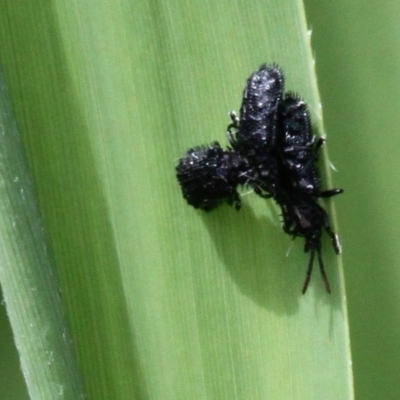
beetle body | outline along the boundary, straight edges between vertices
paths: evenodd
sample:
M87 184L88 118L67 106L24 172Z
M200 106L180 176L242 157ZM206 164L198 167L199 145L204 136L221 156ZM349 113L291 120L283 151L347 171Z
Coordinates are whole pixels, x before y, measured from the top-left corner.
M177 172L177 177L182 189L183 195L189 204L196 208L200 208L206 211L210 211L221 203L225 202L236 207L236 209L240 209L241 205L240 199L237 189L238 185L245 182L245 176L248 165L247 161L232 151L222 149L218 142L215 142L210 145L193 148L188 150L185 157L181 158L176 168Z

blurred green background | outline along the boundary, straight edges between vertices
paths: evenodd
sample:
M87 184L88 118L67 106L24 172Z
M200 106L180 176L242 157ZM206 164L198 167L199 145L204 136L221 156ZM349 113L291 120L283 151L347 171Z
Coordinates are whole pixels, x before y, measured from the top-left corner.
M5 309L4 302L2 302L0 308L0 332L1 330L0 338L0 398L10 400L20 400L29 399L27 391L20 368L20 366L17 351L14 344L10 324ZM1 291L0 292L1 298L3 298Z
M317 74L323 107L325 126L328 136L330 157L339 173L334 175L334 182L345 189L345 194L335 201L342 245L349 313L356 399L400 399L400 387L398 383L400 364L400 252L398 241L400 230L400 184L399 180L400 158L400 115L399 111L400 87L400 3L393 1L340 1L305 1L309 28L313 30L312 43L316 58Z
M392 1L305 1L308 24L312 32L312 45L315 53L318 80L321 96L330 157L338 172L332 176L335 185L345 188L345 194L335 199L342 245L348 299L356 399L400 399L398 380L400 361L400 246L396 243L400 232L400 187L398 178L400 146L399 134L400 116L397 105L400 94L400 3ZM12 336L4 308L0 306L0 352L1 356L0 399L28 399L19 367L16 351L11 344Z

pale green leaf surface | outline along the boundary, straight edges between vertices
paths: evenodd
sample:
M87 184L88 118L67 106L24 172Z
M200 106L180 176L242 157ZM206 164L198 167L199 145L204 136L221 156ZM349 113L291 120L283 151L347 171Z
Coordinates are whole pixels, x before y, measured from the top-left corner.
M53 264L45 243L44 232L26 163L4 84L0 76L0 136L1 140L0 161L0 276L4 297L20 356L22 371L32 399L60 398L77 399L83 398L79 369L77 367L70 336L63 313Z
M324 257L334 294L326 295L317 270L306 296L300 295L308 257L302 250L302 240L295 241L287 258L290 238L282 234L277 207L253 195L244 197L244 206L240 214L226 206L207 214L195 210L185 204L176 181L174 167L188 147L216 140L226 144L225 132L230 109L238 109L246 77L263 62L277 61L287 73L286 88L301 93L309 103L319 135L324 133L308 32L300 1L209 2L79 1L40 1L34 5L27 1L8 2L0 24L0 41L5 50L2 61L31 166L48 237L54 257L81 370L90 399L260 399L265 398L352 399L352 383L346 309L340 260L325 239Z

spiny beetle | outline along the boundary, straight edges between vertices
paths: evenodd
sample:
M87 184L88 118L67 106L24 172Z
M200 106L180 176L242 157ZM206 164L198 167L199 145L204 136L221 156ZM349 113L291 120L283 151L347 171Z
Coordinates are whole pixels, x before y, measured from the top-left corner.
M291 92L284 94L284 77L281 69L275 64L268 66L264 64L249 77L245 86L239 117L233 112L229 113L232 121L228 126L227 133L230 146L225 150L216 141L210 145L189 149L184 157L180 159L177 168L177 175L184 197L190 205L208 212L224 201L240 210L241 204L237 186L246 185L254 189L255 193L264 198L273 198L280 207L282 212L284 232L294 237L303 237L305 241L304 251L310 253L306 276L302 290L303 295L308 287L316 254L326 291L331 292L322 257L321 238L324 229L330 237L335 251L338 255L341 251L338 238L331 228L328 215L324 209L316 202L319 197L329 197L342 193L342 189L321 190L321 181L317 165L319 151L325 139L316 139L312 132L310 117L307 105L298 95Z
M242 207L239 195L237 191L237 186L245 181L245 172L248 168L248 164L246 160L233 151L222 149L218 141L206 146L200 146L188 150L185 157L181 158L176 168L177 172L177 177L182 189L183 195L189 204L196 208L202 209L206 211L210 211L224 201L233 206L238 210Z

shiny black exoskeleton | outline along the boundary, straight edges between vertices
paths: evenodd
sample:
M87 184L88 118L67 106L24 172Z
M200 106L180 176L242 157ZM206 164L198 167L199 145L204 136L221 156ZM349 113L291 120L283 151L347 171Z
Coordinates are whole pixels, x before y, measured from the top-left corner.
M221 203L225 201L239 210L241 206L241 202L237 190L237 186L246 182L245 174L248 167L247 160L240 156L235 152L228 150L223 150L218 142L215 142L208 146L202 146L194 148L188 150L185 157L181 158L176 168L178 180L182 188L183 195L189 204L196 208L200 208L206 211L210 211Z
M280 110L281 133L279 136L279 145L280 157L282 161L283 173L283 177L291 182L293 189L306 193L313 194L319 191L320 185L320 179L316 169L317 153L320 143L315 144L315 136L312 135L310 117L306 103L296 95L287 92L280 105Z
M247 79L239 116L231 112L232 123L228 126L227 133L231 148L224 150L216 141L211 145L190 149L184 158L180 159L177 169L177 175L184 197L192 206L208 211L223 202L233 205L239 210L241 205L237 185L248 185L259 195L266 198L273 197L282 210L283 230L294 238L299 236L305 239L304 251L311 253L302 292L306 292L312 272L315 255L317 254L321 274L327 291L331 291L322 258L321 239L324 229L330 237L335 251L338 255L341 251L337 235L332 231L327 213L317 202L317 198L333 196L342 193L342 189L321 190L321 182L317 166L318 154L325 139L316 139L312 132L310 117L306 103L298 96L292 93L283 94L284 80L282 70L276 65L263 65Z
M307 105L298 95L291 93L286 94L280 105L279 111L280 117L280 133L278 137L278 145L282 169L282 179L288 182L292 189L316 197L329 197L341 193L341 189L332 189L321 192L321 182L317 165L319 151L325 140L321 138L317 140L313 134Z
M252 74L247 81L243 96L239 119L233 111L231 114L232 123L228 126L229 137L232 148L244 156L252 160L255 159L264 158L275 147L277 131L278 114L277 112L282 96L284 84L283 74L279 67L275 65L268 66L263 64L260 69ZM231 128L236 128L235 136L231 132Z
M310 253L310 257L305 280L303 285L302 294L306 292L312 272L315 255L317 253L320 271L324 282L325 287L328 293L331 293L330 285L326 274L321 252L321 239L323 228L327 232L331 239L336 254L341 254L341 248L337 235L332 231L327 213L321 206L308 196L304 196L300 194L296 194L291 196L289 200L285 203L280 203L283 219L283 230L294 238L298 236L304 237L305 241L304 251Z
M276 65L268 66L264 64L248 78L244 92L239 118L234 111L230 113L232 122L227 129L229 142L234 150L249 161L251 168L248 172L248 185L252 186L257 193L265 197L271 197L275 190L277 167L276 146L278 123L278 109L282 97L284 85L284 78L281 69Z
M275 197L282 210L283 222L283 230L294 237L300 236L305 238L305 252L311 252L305 281L303 287L303 293L306 292L310 279L315 256L317 252L320 270L326 289L330 294L330 286L326 275L321 253L321 239L324 228L331 238L335 252L339 254L341 250L337 235L332 231L327 213L316 201L316 197L331 197L344 191L337 188L321 191L321 182L317 165L319 151L324 139L317 140L313 134L307 105L298 95L291 93L286 93L280 105L279 111L280 117L280 126L278 138L278 144L280 164L280 183L279 190Z

